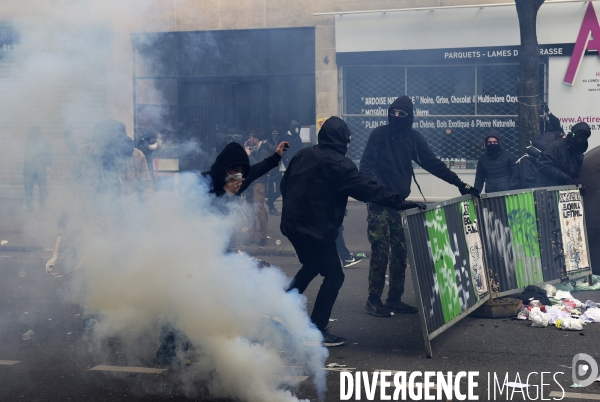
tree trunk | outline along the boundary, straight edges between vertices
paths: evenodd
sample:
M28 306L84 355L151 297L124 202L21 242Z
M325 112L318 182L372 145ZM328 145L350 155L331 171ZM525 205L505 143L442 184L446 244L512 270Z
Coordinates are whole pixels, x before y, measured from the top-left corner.
M524 153L526 145L527 147L531 139L540 134L539 123L539 106L540 102L539 83L539 48L537 40L536 23L538 10L545 0L515 0L519 22L521 45L519 55L520 70L517 91L519 102L518 122L519 130L519 143L521 153Z

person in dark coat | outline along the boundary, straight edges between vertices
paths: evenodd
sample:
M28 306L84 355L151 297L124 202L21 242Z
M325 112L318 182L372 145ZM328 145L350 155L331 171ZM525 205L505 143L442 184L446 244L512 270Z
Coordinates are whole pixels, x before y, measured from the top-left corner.
M461 194L479 195L479 191L465 183L440 160L431 151L421 133L413 129L413 104L411 98L405 95L396 99L388 109L388 123L373 130L369 137L360 162L360 170L377 182L404 198L409 197L411 190L411 182L414 176L412 161L414 161L426 170L441 179L458 187ZM369 296L365 307L368 313L380 317L390 317L392 312L407 313L416 313L417 309L402 302L406 265L406 244L400 214L396 211L373 204L368 204L368 238L371 245L371 254L369 276ZM385 276L389 263L389 291L385 306L380 302L385 284Z
M345 122L338 117L331 117L324 124L318 133L318 145L303 149L292 158L281 182L283 205L280 229L293 245L302 266L290 284L288 291L297 290L302 294L309 284L318 274L324 277L310 318L323 335L325 346L336 346L344 343L346 339L330 334L326 328L336 299L344 280L344 275L335 242L344 216L349 195L359 201L376 203L396 210L417 207L425 208L424 204L406 203L403 197L390 191L359 171L354 163L345 156L351 133Z
M290 146L285 158L284 163L286 167L291 159L295 156L295 154L301 150L303 146L302 140L300 136L300 132L301 126L296 120L292 120L288 133L283 136L285 141L289 142Z
M35 184L38 183L39 193L40 210L45 210L47 199L47 173L50 171L52 163L52 153L49 142L41 136L41 129L37 126L32 126L29 131L27 140L25 144L23 178L24 176L24 186L26 206L29 212L33 212L33 192Z
M591 135L591 131L589 125L583 121L574 125L570 133L564 138L560 138L555 140L546 146L539 159L539 185L544 187L553 186L573 185L578 184L579 177L583 162L584 154L588 146L588 139Z
M502 148L500 138L500 134L493 129L484 140L484 144L486 152L480 157L477 166L474 187L481 192L485 184L485 192L488 193L508 190L509 181L516 168L516 164L517 158L511 153Z
M198 179L203 181L208 186L209 194L214 195L213 206L222 212L226 211L225 206L232 196L241 194L258 178L264 175L279 164L284 150L290 145L286 142L281 142L272 155L257 164L250 166L249 156L244 147L235 142L230 142L219 154L209 170L200 174ZM185 196L185 207L188 212L195 212L199 206L197 202L201 188L200 183L190 183Z

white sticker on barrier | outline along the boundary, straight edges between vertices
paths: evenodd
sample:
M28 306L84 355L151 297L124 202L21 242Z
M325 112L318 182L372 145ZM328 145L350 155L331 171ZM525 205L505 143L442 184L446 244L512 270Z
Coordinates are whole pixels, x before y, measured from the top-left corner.
M584 233L584 220L583 205L579 190L566 190L559 192L559 210L566 269L567 273L589 267L588 254Z

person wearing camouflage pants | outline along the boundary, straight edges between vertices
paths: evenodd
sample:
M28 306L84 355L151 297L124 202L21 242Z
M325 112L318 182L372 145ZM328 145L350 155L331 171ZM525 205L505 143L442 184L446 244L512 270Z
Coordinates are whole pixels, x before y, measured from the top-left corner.
M388 109L388 124L381 125L374 129L369 136L360 163L360 170L378 183L398 194L405 199L410 196L412 179L416 179L413 168L414 162L433 175L457 187L462 194L472 194L478 197L479 191L465 183L440 160L436 156L431 150L422 134L412 128L414 120L413 103L410 97L404 95L394 100ZM399 213L390 210L369 206L368 225L368 237L372 247L369 278L369 295L365 308L369 314L380 317L390 317L392 312L403 313L416 313L418 309L401 302L404 286L407 254L403 230ZM380 300L385 284L385 274L389 264L390 286L385 306Z
M408 313L416 313L416 309L401 302L401 298L404 292L407 251L405 237L399 212L373 204L368 204L368 239L371 245L371 256L368 282L369 298L373 300L380 300L383 293L386 281L386 274L389 265L389 285L388 296L384 305L395 312ZM370 311L371 314L379 316L390 316L389 312L381 309L383 311Z

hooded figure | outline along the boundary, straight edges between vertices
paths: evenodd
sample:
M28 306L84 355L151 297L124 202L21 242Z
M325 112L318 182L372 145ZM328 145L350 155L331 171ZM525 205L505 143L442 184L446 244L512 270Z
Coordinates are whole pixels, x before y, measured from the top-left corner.
M474 187L481 192L485 182L485 193L504 191L509 190L509 181L516 168L517 158L509 152L503 149L499 132L492 130L486 137L484 141L484 147L486 151L479 159L476 174Z
M311 318L314 323L323 334L325 346L336 346L344 343L344 339L327 333L326 328L337 294L343 283L344 276L335 243L344 215L349 196L364 202L372 202L395 209L409 208L419 206L414 203L405 203L402 197L389 191L359 171L354 163L345 156L351 136L350 130L342 119L332 116L322 126L318 135L318 145L302 149L290 162L281 183L281 190L283 197L283 207L280 231L290 239L303 266L292 281L289 290L297 289L301 294L317 275L325 276L317 297Z
M413 104L411 98L405 95L396 99L388 109L388 123L373 130L369 137L360 162L360 170L382 185L405 198L411 194L411 182L414 176L412 160L429 172L445 181L458 187L462 195L468 193L478 196L479 191L465 183L440 160L436 156L430 149L421 133L413 129ZM371 254L369 276L369 297L365 307L368 313L378 317L390 317L392 312L403 313L416 313L417 309L402 302L401 298L403 294L406 268L406 244L400 214L395 211L375 205L368 204L368 238L371 245ZM389 291L385 307L381 300L385 284L389 264Z
M41 136L41 129L37 125L30 128L25 146L24 157L24 168L23 173L26 205L29 212L33 211L33 192L36 181L39 187L40 203L40 209L45 209L47 197L47 172L50 168L52 164L52 154L49 142Z
M148 170L148 166L145 156L139 149L135 148L133 140L127 136L124 124L115 120L107 119L96 124L93 135L90 141L79 148L78 157L73 167L71 179L72 191L81 199L81 213L85 220L110 217L118 221L126 208L137 205L129 201L148 202L154 197L154 186Z
M221 153L217 156L215 161L209 170L200 174L209 181L209 192L219 197L223 196L227 192L224 188L228 174L227 169L235 167L241 167L244 180L235 194L239 195L245 191L250 185L254 181L265 174L274 167L278 166L281 156L277 151L266 159L254 165L250 166L250 161L245 149L239 144L235 142L228 143Z
M302 149L303 145L302 140L300 136L300 132L301 126L297 121L293 120L290 124L289 130L284 137L284 141L289 142L290 146L289 150L286 153L286 157L283 163L287 166L289 162L295 155L298 152Z
M578 181L584 158L584 153L588 147L588 139L591 135L591 131L589 125L583 121L574 125L570 133L564 138L560 138L547 145L540 156L539 161L539 186L558 186L578 184Z

